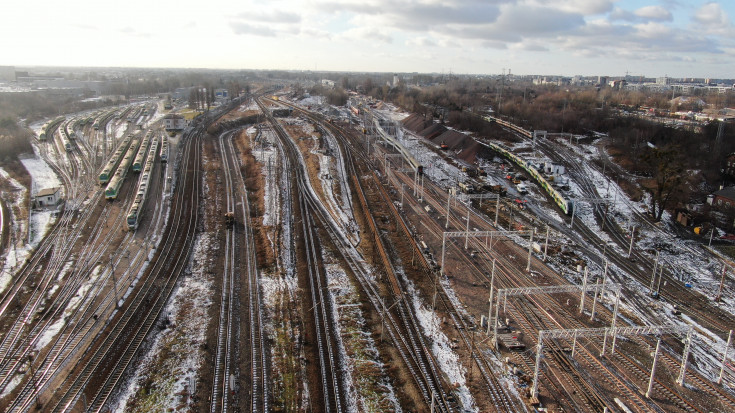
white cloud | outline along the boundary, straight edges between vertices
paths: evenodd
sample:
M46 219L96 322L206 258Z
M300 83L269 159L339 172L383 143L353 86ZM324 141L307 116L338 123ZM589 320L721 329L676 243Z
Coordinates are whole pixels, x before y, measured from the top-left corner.
M252 35L266 37L275 37L277 33L273 28L265 25L253 25L248 23L242 22L230 22L230 26L235 34L242 35Z
M695 12L694 20L702 24L710 25L725 26L730 25L730 23L726 13L718 3L712 2L705 4Z
M647 6L637 9L634 13L635 15L642 18L661 21L672 21L673 17L670 11L661 6Z
M376 41L382 43L392 43L393 39L390 35L377 29L366 27L357 27L347 30L339 35L339 39L350 41L362 41L370 44Z
M670 11L663 7L659 6L646 6L632 11L626 10L616 7L609 15L609 20L614 21L619 20L633 22L642 22L655 20L656 21L673 21L673 16Z
M612 10L614 3L618 0L528 0L526 5L534 6L535 5L539 5L547 7L552 7L565 12L587 15L594 15L606 13Z
M651 22L635 25L637 31L637 35L645 39L652 39L656 38L658 39L671 38L673 32L671 28L665 25L659 23Z
M436 47L437 43L434 40L427 37L420 36L418 37L414 37L410 38L406 41L406 45L412 47Z
M247 20L270 23L299 23L302 19L300 14L278 10L265 12L261 11L251 12L245 12L238 15L239 18Z
M719 35L724 36L735 37L735 27L727 14L722 8L719 3L711 2L705 4L696 11L693 17L694 22L699 23L699 29L704 31L709 34Z

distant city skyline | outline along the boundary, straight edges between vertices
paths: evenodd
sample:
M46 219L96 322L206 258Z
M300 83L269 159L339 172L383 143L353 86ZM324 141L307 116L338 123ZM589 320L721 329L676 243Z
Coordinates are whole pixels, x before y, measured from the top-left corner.
M398 2L383 0L274 0L261 5L253 1L217 0L208 3L170 0L112 2L81 0L65 2L49 2L43 6L30 2L15 2L5 5L0 16L0 35L4 39L0 65L257 69L375 72L403 72L477 74L496 74L510 70L515 74L581 75L634 76L658 77L735 78L735 1L641 0L427 0Z

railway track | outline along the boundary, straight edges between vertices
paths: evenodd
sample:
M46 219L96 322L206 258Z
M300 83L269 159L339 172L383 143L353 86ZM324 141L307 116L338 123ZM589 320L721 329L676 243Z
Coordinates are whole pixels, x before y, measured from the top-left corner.
M98 270L99 274L80 299L75 311L65 316L67 322L56 336L48 352L39 354L42 361L36 370L34 383L27 383L13 402L9 411L21 411L28 408L35 394L44 392L62 375L69 364L76 361L80 352L84 351L113 313L118 307L118 289L124 291L135 283L138 270L148 258L149 249L147 240L131 259L128 255L132 237L126 236L117 252L111 257L110 266L106 271L101 269L100 261L95 261L95 256L78 258L83 267L87 267L87 277L94 277L94 272ZM159 204L154 213L155 223L152 232L163 227L164 209ZM113 268L118 268L123 260L127 260L127 267L121 276L116 277L112 274ZM125 223L119 214L114 228L122 227ZM87 249L95 251L96 241L88 243ZM110 283L119 287L110 289ZM149 234L148 239L157 237ZM99 255L106 249L100 248Z
M250 398L247 404L252 412L264 412L270 410L270 402L267 363L267 351L263 331L263 318L255 244L250 219L250 208L244 182L236 152L232 142L233 135L241 131L239 130L223 132L218 139L220 151L223 158L223 171L225 178L227 212L234 214L232 223L228 224L225 243L225 270L223 276L222 296L215 361L213 386L210 411L215 412L225 412L231 408L230 393L234 394L237 389L232 387L236 384L234 368L237 354L232 348L238 346L233 329L237 329L239 317L233 309L239 307L236 291L239 278L236 262L244 258L247 284L247 294L248 298L247 311L248 322L245 326L250 345L246 347L250 354L250 387L247 393Z
M0 311L4 313L11 302L18 300L19 287L26 284L31 274L43 274L43 279L33 282L33 290L23 299L25 303L15 323L4 336L1 344L3 357L0 361L0 388L6 388L16 371L25 365L28 356L35 356L28 362L36 365L33 380L26 380L18 395L11 401L12 411L25 403L39 391L58 370L59 365L65 358L65 351L76 348L77 338L68 332L77 326L75 321L77 315L94 310L90 307L95 295L82 295L82 304L70 314L66 314L67 306L72 300L81 301L76 294L81 286L91 274L92 268L102 260L102 255L117 231L103 231L103 224L108 224L110 210L106 206L91 220L94 208L85 208L77 220L75 208L84 201L93 185L91 177L79 176L80 166L84 166L85 174L89 175L92 165L76 145L77 141L72 141L74 145L71 152L63 154L62 158L66 160L65 165L55 164L48 156L48 147L41 144L41 155L64 179L68 188L74 187L61 218L18 277L13 278L15 282L4 294ZM63 313L67 320L48 351L45 346L36 351L41 339L61 318ZM92 222L91 237L78 255L70 256L71 252L90 220ZM90 199L91 205L97 205L101 197L99 192ZM113 228L118 228L123 219L120 214L113 221ZM72 267L67 266L69 258L78 264ZM120 244L122 251L126 248L127 240ZM65 271L63 282L56 283ZM64 172L68 166L72 166L71 173ZM61 153L53 159L60 159Z
M393 295L394 304L392 312L388 311L385 315L388 333L418 385L427 404L432 404L432 397L438 411L448 411L452 410L447 398L446 385L436 366L436 362L429 351L423 335L410 305L404 298L403 288L397 279L385 247L376 227L365 200L363 185L357 178L358 174L351 156L353 151L347 150L347 146L353 145L345 139L343 132L331 125L331 132L340 139L341 146L340 150L345 158L344 163L347 169L347 173L353 178L353 183L378 249L379 254L386 270ZM381 312L385 309L382 296L375 287L362 277L358 277L358 281L370 297L376 311ZM292 106L318 124L325 126L322 119L297 107ZM343 251L353 248L341 234L332 238L343 243ZM360 269L356 269L359 265L346 254L345 257L357 274L364 272ZM335 227L334 222L327 217L328 213L321 208L322 222L332 223Z
M732 315L713 305L710 298L699 292L685 287L678 270L667 265L660 271L663 264L659 264L659 272L666 288L657 291L662 299L678 307L680 311L688 315L698 323L723 338L735 322ZM619 268L636 278L647 291L652 272L657 265L653 263L654 258L648 254L634 248L630 259L623 257L614 249L607 249L607 258ZM622 251L627 250L630 241L612 218L605 213L602 206L596 205L594 209L595 216L612 239ZM689 371L686 377L692 376L695 386L717 398L723 406L733 407L733 394L701 378L698 374ZM594 167L575 163L568 165L570 172L580 184L587 197L600 198L595 184L589 179L590 172L586 169ZM576 157L562 145L553 145L549 142L541 141L540 146L551 159L567 165L566 160ZM671 238L664 230L652 224L647 216L637 212L636 208L629 205L637 220L645 226L648 232L666 240ZM607 243L594 231L577 221L575 228L585 240L591 241L591 245L603 245ZM640 297L628 290L628 295L642 311L650 307L650 298ZM702 251L683 246L676 249L683 248L690 254L703 260L708 259ZM598 252L584 246L596 260L598 265L603 266L601 259L597 258ZM643 337L635 340L651 346L651 338ZM655 318L659 316L649 311L650 315ZM623 202L631 204L622 198Z
M680 403L685 411L690 411L687 409L691 409L692 407L685 403ZM599 398L599 392L596 394L590 394L590 399L595 397ZM624 387L620 387L624 389L625 389L626 392L630 393L630 390L628 390ZM678 399L681 400L681 398Z
M186 265L189 252L193 244L198 216L200 177L200 136L203 130L200 125L189 135L185 145L182 160L182 174L178 176L180 188L175 194L170 217L171 221L162 239L162 247L157 253L143 283L129 300L125 311L118 312L110 323L106 334L98 337L94 347L72 371L69 378L53 393L49 411L68 411L79 408L80 399L91 400L90 406L83 406L86 410L97 412L102 410L113 390L120 381L158 317L169 296L180 273Z
M65 265L74 244L80 237L82 230L91 217L91 209L83 214L70 231L74 214L72 210L65 209L60 221L44 241L35 255L3 296L0 314L4 314L11 302L19 300L20 287L24 285L32 274L42 274L43 278L33 283L33 289L27 297L18 317L3 337L0 347L0 351L3 356L0 360L0 388L4 389L20 366L24 363L39 339L60 315L82 281L83 267L72 267L60 289L52 285L65 269ZM104 220L97 216L95 224L97 228L93 231L99 234L99 227ZM40 260L49 255L47 261L43 267ZM93 205L100 200L98 196L91 199ZM76 179L68 185L80 185ZM77 196L86 198L86 194L80 193ZM58 165L54 165L55 170L61 169Z
M525 410L523 404L507 395L494 374L490 373L492 369L486 356L481 351L470 351L473 361L477 366L483 378L485 386L491 397L493 407L498 411L517 412ZM439 304L450 317L463 342L468 348L472 348L472 341L468 332L475 328L474 324L466 321L452 301L448 299L442 287L442 291L439 295ZM371 175L386 205L390 205L391 214L398 223L406 237L414 238L408 228L403 217L394 206L392 200L371 168ZM373 164L362 150L361 146L357 146L344 138L347 134L343 132L334 124L327 125L336 135L341 136L343 146L352 148L349 152L357 154L368 164ZM409 243L414 249L414 256L418 257L419 265L429 277L432 270L416 243ZM314 121L319 122L319 118L292 105L296 109L301 111ZM368 182L364 178L360 180L354 179L356 187L360 188L360 182ZM371 225L372 231L375 231L371 217L368 217L368 221ZM364 197L360 197L363 204L363 209L368 209L364 202ZM376 239L376 243L382 242ZM386 260L382 253L382 259Z
M244 255L246 262L248 297L248 318L249 322L245 329L248 329L251 372L250 377L251 382L250 395L251 399L249 405L253 412L266 412L270 410L270 375L268 365L268 350L263 330L262 297L260 291L260 281L252 226L250 224L250 207L245 184L231 137L226 140L226 152L232 155L235 184L237 188L242 188L243 193L239 193L244 236Z
M226 229L224 250L225 254L217 334L217 346L215 354L215 360L210 409L211 413L222 412L227 412L230 406L230 392L233 356L232 357L234 317L236 271L235 266L235 255L236 251L235 228L233 224ZM231 138L233 132L225 132L219 136L218 142L223 161L223 171L225 178L226 208L228 212L235 211L235 200L236 192L233 185L232 170L237 167L233 162L232 154L226 151L225 140Z
M326 276L321 265L321 253L313 214L317 214L320 204L309 185L306 173L303 169L303 161L298 149L285 131L259 99L255 99L278 137L279 146L288 159L287 168L295 172L299 214L301 218L301 233L304 249L298 253L303 254L303 262L305 262L312 307L308 310L312 312L315 334L313 338L316 347L321 385L320 390L325 411L345 412L346 406L345 402L346 386L341 369L342 357L337 350L336 330L333 324L333 316L332 299L325 290L327 285Z
M664 268L663 277L669 287L660 291L661 298L679 306L682 312L691 314L707 328L724 337L735 322L735 317L727 314L720 309L712 306L709 298L684 286L684 282L677 277L670 268ZM547 141L539 141L539 146L548 157L556 162L567 165L570 171L585 192L584 197L600 198L595 184L590 180L589 175L584 166L577 163L569 163L567 159L573 159L577 156L562 145L553 145ZM634 247L631 256L633 260L621 256L614 250L608 249L607 257L619 267L637 279L642 285L647 287L654 267L653 258ZM597 219L601 222L607 233L622 250L628 250L630 240L623 232L615 221L605 213L602 205L594 205L594 212ZM591 240L593 245L602 245L606 243L597 233L583 224L581 220L577 220L575 227L585 239ZM669 234L650 222L649 218L643 214L638 213L636 208L632 206L630 210L634 211L637 221L643 223L649 232L656 234L665 239L669 238ZM704 252L688 249L690 253L701 257Z
M696 409L688 403L680 396L671 390L660 390L664 395L668 395L668 399L673 400L673 403L678 404L683 411L696 411ZM630 380L623 377L621 377L621 382L615 384L624 394L631 391L630 386ZM595 368L599 369L606 368L598 362L596 363L592 360L586 360L585 363L597 366ZM646 405L640 398L636 398L637 402L633 403L640 408ZM655 390L664 389L663 385L657 381L654 387ZM637 374L644 370L639 366L635 370ZM599 394L590 394L590 398L599 398ZM620 370L625 369L625 367L618 367ZM671 398L670 394L674 394L675 396ZM436 210L440 210L441 206L439 206ZM615 380L610 379L613 384ZM425 192L432 192L430 189ZM490 281L485 278L485 282ZM538 305L544 305L542 302ZM589 354L586 358L590 358ZM624 362L616 362L619 364ZM627 384L623 383L627 380ZM698 385L699 388L702 385Z
M702 325L721 336L730 329L733 321L718 309L713 314L710 300L703 295L685 288L684 283L666 266L662 276L670 286L660 291L661 298L675 305L684 313L688 312ZM634 248L632 254L636 264L612 251L608 258L620 268L633 275L643 286L648 286L649 278L647 274L653 271L654 267L649 256ZM735 397L728 392L693 373L687 373L687 378L691 377L697 386L704 391L719 399L723 405L735 408ZM598 206L594 209L600 220L605 222L605 227L609 229L608 233L619 246L626 247L629 241L617 228L617 223L603 213L602 208ZM589 196L599 197L594 185L589 179L587 174L580 170L581 166L577 165L571 168ZM582 224L576 227L585 238L593 240L600 240L597 245L603 244L598 234ZM668 235L661 229L650 223L648 217L638 214L639 222L645 223L651 231L663 237ZM639 344L652 345L650 338L636 338ZM696 256L702 256L702 251L689 251ZM642 308L646 308L647 304L638 299L639 304ZM674 363L670 362L666 364L672 367ZM684 399L680 404L688 404ZM668 389L664 393L674 392ZM671 356L665 355L665 360Z
M482 353L472 351L473 343L467 332L475 329L476 325L467 321L460 314L453 301L447 297L447 293L442 284L441 292L438 296L441 308L449 315L465 346L470 349L473 361L478 367L492 400L493 405L498 411L513 412L518 412L521 406L509 397L495 375L491 373L492 369L488 360ZM402 233L408 238L414 238L405 221L393 203L391 198L386 191L384 185L378 185L381 196L385 201L387 205L391 205L391 212L395 221L399 223ZM412 241L411 245L426 275L430 278L433 271L416 243ZM374 180L378 179L373 172Z

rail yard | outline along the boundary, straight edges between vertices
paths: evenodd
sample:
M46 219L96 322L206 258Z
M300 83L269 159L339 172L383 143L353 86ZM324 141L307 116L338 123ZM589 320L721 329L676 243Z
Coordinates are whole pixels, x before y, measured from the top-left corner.
M564 134L534 133L498 117L485 117L497 135L475 138L483 160L473 166L459 159L446 142L434 143L407 127L409 114L355 94L347 107L336 107L311 99L294 99L289 88L268 84L194 116L183 129L166 129L163 117L183 110L158 97L100 110L64 114L37 124L33 147L58 178L65 198L43 238L16 267L0 296L0 410L10 412L207 411L214 412L724 412L735 411L735 382L730 335L735 324L732 261L710 249L676 239L641 210L615 183L627 176L604 156L603 144ZM692 276L691 265L708 269L706 275ZM565 170L552 178L545 169Z

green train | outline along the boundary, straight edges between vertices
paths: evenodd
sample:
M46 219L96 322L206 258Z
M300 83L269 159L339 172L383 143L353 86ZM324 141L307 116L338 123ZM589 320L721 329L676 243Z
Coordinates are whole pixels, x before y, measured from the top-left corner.
M143 169L146 157L148 152L148 148L151 142L153 135L153 131L149 130L146 134L142 142L133 162L132 167L133 172L139 173Z
M140 177L138 185L138 189L136 196L127 216L127 230L135 230L140 222L143 206L146 200L153 167L158 147L158 139L153 138L145 163L142 175Z
M550 195L553 200L565 214L570 215L572 212L573 202L564 198L535 168L527 163L524 159L493 143L489 142L485 142L489 147L514 163L523 169Z
M102 171L99 176L99 181L100 185L104 185L108 183L115 171L131 141L133 136L131 135L127 135L120 146L119 146Z
M132 141L119 166L110 180L105 190L105 198L108 200L113 200L117 198L120 189L138 149L139 141L138 139Z
M48 137L52 135L61 123L67 119L62 116L54 119L48 122L43 126L39 135L39 141L47 141Z

